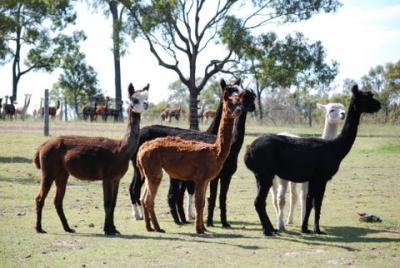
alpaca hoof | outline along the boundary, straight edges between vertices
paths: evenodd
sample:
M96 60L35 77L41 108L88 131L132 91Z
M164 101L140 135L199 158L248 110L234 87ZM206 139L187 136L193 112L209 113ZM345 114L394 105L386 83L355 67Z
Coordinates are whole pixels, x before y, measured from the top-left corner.
M196 230L196 233L199 234L204 234L205 231L203 230Z
M227 229L231 228L231 225L229 223L225 222L223 222L222 225L223 228L229 228Z
M320 230L314 230L314 234L324 235L327 233Z
M263 232L265 236L274 236L274 233L268 230L269 231L266 230Z
M214 227L213 222L211 221L207 221L207 227Z
M63 230L67 231L65 232L71 233L75 233L76 232L75 229L67 228Z
M108 236L113 236L120 235L120 232L117 230L113 230L109 231L105 231L105 235Z
M163 229L157 229L156 231L160 233L165 233L167 232Z
M182 224L183 225L191 223L190 222L185 220L181 222Z
M156 230L151 227L146 227L146 230L149 232L153 232Z
M46 232L46 231L41 228L36 228L36 232L39 233L43 234L48 232Z
M307 229L302 229L301 232L305 234L311 234L311 231Z
M183 222L175 221L174 222L175 224L179 226L183 225L184 223Z

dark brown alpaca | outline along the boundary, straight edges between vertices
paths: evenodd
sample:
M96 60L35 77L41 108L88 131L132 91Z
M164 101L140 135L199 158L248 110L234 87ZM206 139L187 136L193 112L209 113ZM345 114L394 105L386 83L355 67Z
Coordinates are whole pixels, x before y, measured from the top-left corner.
M169 112L169 122L170 124L173 117L178 121L179 121L181 112L181 106L178 107L180 108L170 109Z
M128 110L129 121L126 133L122 140L117 140L100 137L66 136L62 136L51 138L40 146L34 156L33 161L38 169L42 169L42 174L40 190L36 198L36 231L40 233L44 233L41 223L42 211L45 199L54 180L57 188L54 202L58 215L62 223L64 230L68 232L75 232L69 226L63 211L62 204L68 178L71 175L81 180L93 181L98 180L103 180L103 186L105 217L104 232L108 235L114 235L119 233L116 229L113 216L117 198L119 182L126 172L129 165L129 161L136 149L138 140L140 119L140 113L148 106L147 101L149 84L144 89L135 92L131 83L129 87L130 106Z
M110 100L109 97L106 97L106 101L104 105L98 105L96 109L96 115L102 117L103 121L107 121L108 113L108 109Z
M85 106L82 111L83 117L83 119L86 121L89 117L91 122L92 121L96 120L97 116L96 112L97 108L97 103L98 102L94 101L94 106Z
M57 99L56 106L52 106L48 108L49 114L49 116L52 116L50 117L55 118L57 111L60 107L60 101L58 100Z
M15 109L13 97L10 97L6 96L5 99L6 97L5 103L3 109L4 118L6 119L8 117L10 120L14 118L15 117L16 109ZM10 104L8 104L8 99L10 99Z
M146 187L141 199L142 204L144 208L144 215L147 231L154 231L150 223L150 219L156 231L163 232L158 223L154 209L154 201L156 193L162 177L162 168L171 177L183 180L191 180L195 182L196 228L197 233L204 233L206 229L203 222L203 212L205 201L205 194L209 181L218 175L229 153L231 145L234 119L240 114L240 104L238 95L229 98L229 94L225 91L224 96L222 116L218 131L216 142L213 144L209 144L199 141L187 140L177 137L167 137L154 139L143 144L139 149L137 156L137 164L143 179L145 177Z

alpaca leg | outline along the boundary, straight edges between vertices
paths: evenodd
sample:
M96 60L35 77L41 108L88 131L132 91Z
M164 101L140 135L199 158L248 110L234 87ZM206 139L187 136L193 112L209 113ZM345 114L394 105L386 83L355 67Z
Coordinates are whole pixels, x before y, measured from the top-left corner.
M103 192L104 204L105 216L104 231L106 235L113 235L117 234L113 222L113 215L114 195L114 191L115 183L108 179L103 179Z
M53 182L53 179L48 176L46 176L42 169L42 179L40 189L35 199L36 205L36 231L39 233L46 233L42 228L41 220L42 218L42 211L45 201L45 199L50 189Z
M154 208L154 202L161 179L152 180L148 179L148 190L145 201L145 205L148 210L149 216L150 214L150 219L153 225L154 229L158 232L165 232L164 230L160 228L156 215Z
M185 193L187 186L187 182L185 181L179 181L178 185L179 185L177 193L176 201L176 205L181 222L181 223L186 224L189 222L186 219L186 217L184 207L184 199Z
M143 208L142 208L140 200L141 188L143 184L144 180L142 180L138 167L134 164L133 163L134 169L134 175L129 189L131 201L132 203L132 211L134 219L139 220L143 220Z
M279 219L279 215L278 198L278 191L280 180L280 178L276 176L275 177L273 180L272 187L271 185L270 191L274 208L275 210L277 222L278 227L279 226L278 219Z
M289 212L287 220L287 224L293 224L293 218L296 202L297 199L298 201L298 196L297 189L300 185L299 184L294 182L290 182L289 184L290 192L290 197Z
M303 222L304 216L305 216L306 200L308 192L308 182L305 182L301 184L301 188L299 196L301 211L301 217L300 222Z
M119 188L119 179L118 181L114 181L112 184L113 187L112 188L113 193L112 198L112 206L110 215L111 219L111 224L112 230L114 234L120 234L120 233L116 228L114 222L114 213L117 201L118 192Z
M309 189L306 197L304 217L303 218L302 225L301 229L302 233L310 233L309 229L308 228L308 222L311 211L315 197L315 186L312 186L310 182L309 185Z
M228 192L231 179L231 176L229 175L225 176L222 176L220 180L220 192L219 197L220 207L220 211L221 223L224 228L229 228L231 227L229 223L227 221L226 211L227 211L226 207L227 207L226 203L227 195Z
M323 199L326 187L326 183L327 182L319 184L316 188L315 197L315 218L313 232L317 234L325 234L325 232L322 232L320 229L319 223L320 219L320 215Z
M170 212L172 216L174 221L177 225L181 225L182 224L179 218L177 210L177 200L179 193L180 181L172 178L170 180L170 185L168 193L168 203L170 210Z
M195 183L192 181L186 181L185 184L188 194L188 216L190 220L194 220L196 216L195 214L194 203L193 201L194 197L195 187Z
M150 220L149 210L146 204L145 200L147 199L148 193L148 187L147 183L146 183L144 191L141 198L141 203L143 204L143 208L144 212L143 213L145 222L146 230L149 232L155 231L154 230L151 225Z
M284 209L286 201L285 196L287 191L287 187L289 182L288 180L280 179L279 180L279 184L277 197L278 209L278 219L277 217L278 230L285 230L284 221Z
M195 197L196 217L196 232L199 234L203 233L207 231L204 225L203 218L203 214L205 203L205 194L207 186L207 182L201 182L196 185L195 193Z
M219 177L216 178L210 181L210 196L208 199L208 211L207 222L207 226L214 226L213 223L213 216L215 207L216 199L218 188Z
M63 210L63 200L65 193L68 178L69 174L65 173L58 176L55 181L56 187L56 194L54 200L54 204L58 215L62 223L63 227L66 232L73 233L75 232L75 230L70 228L69 226Z
M275 231L266 212L266 200L268 193L269 189L272 185L273 175L271 176L264 176L256 175L257 184L258 192L254 203L255 207L263 228L264 235L268 236L272 236L274 231Z

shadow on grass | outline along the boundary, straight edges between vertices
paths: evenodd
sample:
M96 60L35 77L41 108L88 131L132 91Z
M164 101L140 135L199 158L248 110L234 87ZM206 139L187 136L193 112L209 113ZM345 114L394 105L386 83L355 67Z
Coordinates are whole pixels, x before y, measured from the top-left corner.
M368 235L373 234L388 233L399 234L388 230L381 229L383 230L362 227L346 226L340 226L338 227L326 227L325 229L327 233L326 235L319 235L311 234L309 235L298 232L291 232L285 231L285 233L289 233L293 236L282 237L281 235L280 239L287 240L293 242L302 243L310 245L331 246L345 249L349 251L358 251L358 249L350 246L346 246L347 243L358 243L362 244L369 243L400 243L400 238L378 237L368 237Z
M9 157L0 157L0 163L32 163L32 158L28 158L17 156L13 157L13 156Z

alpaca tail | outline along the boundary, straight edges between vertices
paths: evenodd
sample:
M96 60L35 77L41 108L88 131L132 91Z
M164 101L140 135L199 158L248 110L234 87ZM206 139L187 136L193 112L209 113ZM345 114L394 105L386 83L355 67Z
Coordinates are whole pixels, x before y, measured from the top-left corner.
M39 156L40 152L40 149L38 149L35 154L33 158L33 162L37 168L38 169L40 169L41 168L40 164L40 160Z
M253 159L251 151L250 146L247 146L246 151L244 157L244 162L247 168L251 170L253 170Z

